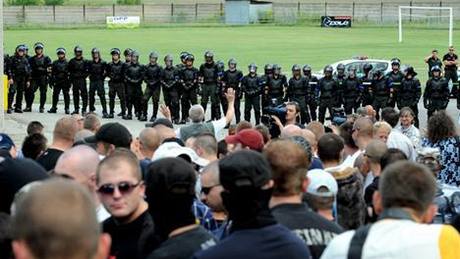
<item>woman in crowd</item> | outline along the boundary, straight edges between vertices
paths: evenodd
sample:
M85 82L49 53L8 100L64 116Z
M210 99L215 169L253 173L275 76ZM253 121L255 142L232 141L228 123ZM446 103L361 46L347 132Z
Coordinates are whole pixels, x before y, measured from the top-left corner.
M445 111L439 111L428 120L428 130L425 138L422 139L421 144L422 147L428 147L439 148L440 152L440 160L442 168L438 176L438 178L442 183L460 186L460 138L456 131L456 127L453 120L447 115Z
M405 135L411 140L413 144L416 149L419 147L420 141L420 132L418 128L414 125L415 119L415 114L412 109L408 107L405 107L400 110L400 124L395 128Z

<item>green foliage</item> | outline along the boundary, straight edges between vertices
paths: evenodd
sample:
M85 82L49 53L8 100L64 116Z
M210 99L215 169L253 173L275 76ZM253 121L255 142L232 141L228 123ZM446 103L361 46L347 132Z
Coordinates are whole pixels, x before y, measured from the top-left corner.
M46 6L47 5L63 5L65 1L66 0L44 0Z
M141 4L141 0L117 0L117 4L124 5L137 5Z
M9 0L7 3L10 5L39 5L43 4L43 0Z

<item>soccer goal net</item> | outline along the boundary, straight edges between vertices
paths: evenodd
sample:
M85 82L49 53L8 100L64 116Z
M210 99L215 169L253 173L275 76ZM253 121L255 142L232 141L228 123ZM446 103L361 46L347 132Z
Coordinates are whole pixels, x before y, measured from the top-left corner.
M424 26L428 28L439 29L443 29L448 28L448 46L452 46L453 28L453 7L439 7L417 6L399 6L398 16L399 42L403 42L403 27L412 27L420 25Z

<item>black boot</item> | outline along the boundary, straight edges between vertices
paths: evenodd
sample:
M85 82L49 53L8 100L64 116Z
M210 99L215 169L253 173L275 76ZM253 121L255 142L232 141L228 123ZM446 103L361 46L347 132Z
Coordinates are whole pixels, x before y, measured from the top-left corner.
M48 109L48 113L57 113L57 108L53 107L49 110Z
M143 115L140 115L138 119L140 120L138 121L147 121L147 116L145 114L141 114Z
M152 122L154 122L156 119L156 117L152 115L149 121Z

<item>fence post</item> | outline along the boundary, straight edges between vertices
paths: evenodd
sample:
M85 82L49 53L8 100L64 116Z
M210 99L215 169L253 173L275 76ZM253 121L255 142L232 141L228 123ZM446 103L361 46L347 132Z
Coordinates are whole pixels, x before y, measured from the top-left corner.
M301 5L299 0L297 4L297 15L300 16L300 9Z
M171 17L175 16L174 15L174 5L175 4L171 3Z
M26 18L25 5L22 6L22 12L23 22L25 25L26 21Z
M381 1L380 9L381 7L380 11L381 19L380 18L382 24L383 22L383 4L384 6L383 1Z
M141 7L142 21L145 21L145 5L143 4L142 3Z
M53 5L53 21L55 24L56 20L56 7L57 6Z
M409 21L412 22L412 10L410 7L409 12L410 12L409 17ZM412 1L410 1L409 6L412 6Z
M113 4L112 7L112 16L115 16L115 4Z
M197 20L198 14L198 3L195 3L195 20Z
M324 16L327 16L327 3L325 0L324 11Z
M86 22L86 7L84 3L83 6L83 22Z
M221 18L224 14L224 6L222 2L220 4L220 16Z
M355 3L353 0L352 5L352 19L354 22L355 10Z

